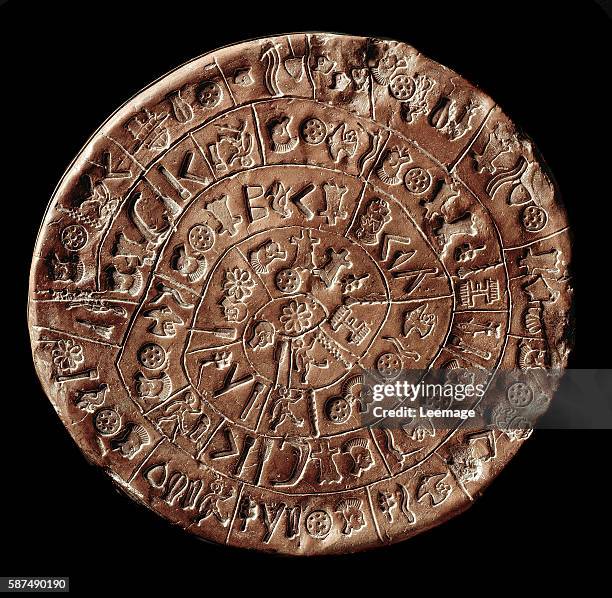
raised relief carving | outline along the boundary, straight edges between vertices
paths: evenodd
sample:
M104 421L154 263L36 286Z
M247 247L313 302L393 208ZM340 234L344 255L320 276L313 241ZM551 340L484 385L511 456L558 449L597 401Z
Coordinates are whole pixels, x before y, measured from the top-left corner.
M345 158L352 158L356 153L359 145L359 141L357 131L348 128L346 124L342 123L336 127L334 131L330 133L327 139L328 148L330 157L335 163L339 163Z
M146 343L139 348L137 357L142 366L153 371L160 368L165 364L167 358L166 351L161 346L156 343Z
M85 358L82 346L74 340L69 338L49 341L42 338L40 342L49 347L51 354L51 362L54 375L57 381L61 377L72 374L84 363ZM66 381L70 379L66 377Z
M432 507L436 507L446 500L452 494L452 488L445 480L449 474L445 472L427 475L423 475L418 484L415 494L417 502L427 503Z
M175 247L171 260L171 267L180 273L193 283L198 282L203 279L207 271L207 261L205 253L214 247L216 235L214 230L206 224L196 224L189 229L188 236L188 245L182 244Z
M370 334L371 329L365 321L359 320L353 315L350 307L346 305L339 305L332 314L329 321L332 330L337 331L343 326L348 332L346 339L349 343L358 344L364 341L366 337Z
M203 402L194 392L187 391L178 398L171 401L156 413L154 419L159 427L171 441L175 442L179 435L184 437L195 443L197 451L201 448L201 444L211 425L210 417L203 411Z
M476 114L482 109L479 101L472 97L461 103L454 99L442 96L429 115L428 119L431 126L447 135L452 142L464 136L472 127L472 121Z
M214 518L218 523L224 527L228 526L230 522L230 516L222 511L221 504L231 499L234 494L233 490L227 486L220 476L216 476L215 480L210 482L207 490L202 496L199 502L198 516L194 519L198 526L205 520L210 517Z
M67 215L80 223L91 227L95 230L103 229L117 211L121 202L119 198L113 196L104 180L95 180L91 175L84 175L89 190L86 196L76 206L66 207L59 205L55 207L58 211ZM131 171L111 172L108 165L105 178L131 178ZM107 152L105 156L108 163L112 160L111 152ZM66 240L73 246L76 239L68 240L69 233L66 233ZM82 248L87 241L85 237ZM61 241L64 245L64 237Z
M221 175L226 173L232 167L238 166L244 168L248 168L254 165L254 160L251 154L254 148L254 141L253 136L247 129L249 124L245 121L239 120L237 124L233 125L225 123L213 125L217 128L217 141L208 145L208 149L211 162L216 172Z
M404 313L403 330L403 334L406 338L415 333L420 339L427 337L432 331L437 321L437 315L427 311L428 305L425 303L418 306L414 310L409 310Z
M219 105L223 99L223 90L217 82L213 81L203 81L200 85L196 93L196 96L201 105L206 109L212 109Z
M152 487L160 492L159 498L170 506L175 506L191 514L193 523L199 526L204 520L211 519L223 527L228 527L230 520L230 516L224 504L234 496L234 490L218 475L204 487L204 482L200 479L192 479L185 474L177 471L171 471L167 463L159 463L145 469L142 474L144 478Z
M146 445L150 444L151 440L150 435L146 428L139 424L129 423L110 441L111 450L116 451L123 457L130 460L134 458Z
M378 243L380 235L384 227L391 219L391 211L387 201L379 198L370 199L363 210L361 211L354 229L354 233L358 240L366 244L374 244Z
M261 60L265 67L264 83L270 95L275 96L283 95L282 94L279 87L278 78L278 74L280 67L281 59L278 47L274 43L269 42L262 48Z
M398 483L393 491L386 491L382 490L378 492L376 503L383 516L390 525L395 521L395 514L401 514L408 524L413 525L417 522L417 518L411 507L411 499L410 494L405 485Z
M357 498L350 498L339 502L336 506L336 512L342 516L343 524L342 533L349 536L354 532L358 531L366 525L365 518L363 511L363 504L361 500Z
M86 246L88 239L88 234L85 228L77 223L73 225L69 225L63 228L60 234L60 240L65 249L75 252L79 251Z
M299 139L298 135L291 132L290 127L293 118L285 116L267 123L270 132L271 142L271 148L274 153L284 154L293 151L299 143Z
M243 87L248 87L252 85L255 81L252 74L252 67L245 67L247 68L242 68L235 71L233 77L233 84Z
M480 153L473 152L476 168L478 172L487 172L492 174L496 174L497 168L493 163L504 154L516 149L519 144L515 133L513 129L502 122L498 122L494 128L489 134L486 144Z
M104 383L92 389L77 391L74 401L75 406L85 412L93 414L96 410L104 404L109 387Z
M84 272L84 263L76 256L69 256L64 262L59 258L56 253L51 253L47 258L49 276L51 280L55 282L72 283L76 284L83 278Z
M117 433L121 427L121 417L113 408L102 408L97 410L93 416L92 420L94 427L98 433L104 436L111 436Z
M402 173L404 166L412 162L412 158L406 149L399 147L395 147L385 153L376 172L378 177L385 183L391 186L399 185L402 181Z
M345 220L348 216L348 212L344 210L342 204L343 198L348 191L347 187L338 185L332 182L323 184L323 189L325 197L325 202L326 206L324 210L320 210L318 214L325 217L328 225L336 226L337 220Z
M161 305L158 307L150 309L143 312L143 316L146 318L151 318L153 321L147 330L153 335L163 337L172 337L176 335L176 325L182 326L184 323L183 319L172 311L167 305Z
M433 180L430 173L426 169L419 167L414 167L407 171L404 176L404 183L408 191L415 194L421 194L426 192L431 186Z
M501 296L499 280L491 278L486 278L480 281L471 279L464 281L459 284L459 300L462 307L474 308L481 305L485 306L493 304L499 301Z
M483 95L452 75L404 44L329 35L295 34L225 49L175 71L170 79L134 101L131 114L120 110L74 164L60 187L37 246L32 282L31 328L49 332L36 342L35 356L55 405L76 434L146 503L195 534L217 541L282 552L336 552L399 540L448 518L493 477L511 454L496 443L520 442L532 432L534 411L545 406L545 393L514 380L501 389L502 404L491 411L495 431L443 430L429 418L411 418L394 428L367 429L364 416L373 400L366 373L381 383L395 383L406 369L440 368L444 376L470 385L501 361L536 379L549 367L563 364L567 352L568 248L562 211L556 209L554 188L531 146ZM425 405L434 408L458 406L444 397Z
M168 373L164 371L158 376L148 377L140 372L135 373L135 391L141 405L147 409L163 402L171 395L173 388L172 380Z
M165 113L156 114L145 108L140 112L125 123L126 130L130 133L133 139L133 143L129 150L132 154L137 153L142 147L152 151L160 151L168 148L170 143L170 137L169 132L165 123L169 115Z
M194 116L193 110L189 103L185 99L181 97L181 90L179 89L170 93L166 96L171 105L172 114L178 123L184 124L191 121Z
M369 441L365 438L352 438L342 445L342 451L350 455L352 463L349 474L358 478L362 476L363 473L371 468L375 463L369 448Z
M333 520L327 511L323 510L314 510L308 514L308 515L305 519L305 527L308 534L315 539L322 540L326 538L332 530L333 524Z
M324 122L317 118L312 117L304 120L300 126L300 133L303 140L308 144L313 145L317 145L323 142L326 138L328 133L326 124Z
M288 254L280 247L279 243L271 240L267 240L254 250L249 253L249 263L257 274L267 274L270 270L271 264L276 260L285 260Z
M211 214L212 214L218 223L218 227L217 231L220 235L226 233L230 236L235 236L237 233L237 227L243 221L241 216L232 214L229 204L229 199L227 195L224 195L215 200L212 200L205 204L205 209Z
M246 302L251 296L256 283L248 271L238 268L225 271L225 279L223 285L224 297L221 303L224 318L229 322L239 322L243 321L247 314Z

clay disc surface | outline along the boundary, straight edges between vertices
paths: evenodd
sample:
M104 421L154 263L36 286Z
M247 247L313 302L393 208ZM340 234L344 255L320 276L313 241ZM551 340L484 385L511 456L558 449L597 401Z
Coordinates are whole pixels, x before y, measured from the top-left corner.
M343 553L400 541L438 524L469 507L530 434L529 423L553 395L541 384L539 397L517 382L509 386L498 371L563 368L567 359L566 327L571 303L568 224L553 183L532 144L485 93L404 43L328 34L294 34L236 44L200 57L164 76L124 105L95 133L64 175L49 205L37 242L31 271L29 321L35 366L46 393L87 459L105 469L131 497L194 534L217 543L294 554ZM421 423L394 429L364 426L361 410L365 371L389 381L401 370L417 368L424 371L470 369L489 392L471 405L479 417L447 430Z

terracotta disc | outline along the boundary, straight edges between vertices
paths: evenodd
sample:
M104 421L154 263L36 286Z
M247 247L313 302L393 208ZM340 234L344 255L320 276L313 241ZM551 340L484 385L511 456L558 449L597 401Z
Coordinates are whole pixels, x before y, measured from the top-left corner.
M562 369L567 361L567 322L571 304L569 227L554 184L532 144L484 92L402 42L328 34L293 34L237 44L194 59L158 80L121 107L96 132L66 172L49 205L36 245L31 273L29 319L34 360L43 388L81 450L130 496L191 533L219 543L291 554L339 553L367 549L408 538L465 510L518 450L553 394L543 383L537 395L519 380L510 385L500 371ZM422 424L393 429L365 426L360 408L366 371L386 382L415 367L425 371L471 369L489 391L473 405L477 420L445 430Z

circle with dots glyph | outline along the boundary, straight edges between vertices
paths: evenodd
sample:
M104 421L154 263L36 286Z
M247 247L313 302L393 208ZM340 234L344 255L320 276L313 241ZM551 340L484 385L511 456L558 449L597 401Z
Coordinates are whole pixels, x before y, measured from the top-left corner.
M468 508L529 436L527 411L543 400L519 381L503 385L495 377L501 369L563 368L567 360L567 322L572 300L568 272L571 250L565 213L551 178L531 142L484 92L406 44L387 40L318 33L286 35L236 44L194 59L143 90L101 126L65 173L50 203L36 245L30 277L29 325L35 364L43 388L81 450L131 496L189 532L221 544L293 554L344 553L404 540ZM363 424L366 371L386 383L415 368L470 371L488 391L469 405L477 415L470 425L443 430L417 423L396 428Z

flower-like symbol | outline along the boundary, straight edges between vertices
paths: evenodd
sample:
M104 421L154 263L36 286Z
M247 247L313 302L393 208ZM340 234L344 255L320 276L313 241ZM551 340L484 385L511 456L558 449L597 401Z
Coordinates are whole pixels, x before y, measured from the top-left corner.
M79 365L83 363L84 359L83 351L81 346L71 339L63 339L56 342L52 352L52 360L59 373L73 372Z
M253 291L252 289L255 285L250 273L244 270L237 268L225 272L225 281L223 289L228 297L235 301L242 301L251 296Z
M296 333L298 334L310 326L313 315L312 312L306 303L293 300L283 306L280 321L287 333Z
M73 224L65 227L62 231L60 236L63 246L70 251L77 251L83 248L87 244L88 234L85 228L78 224Z

